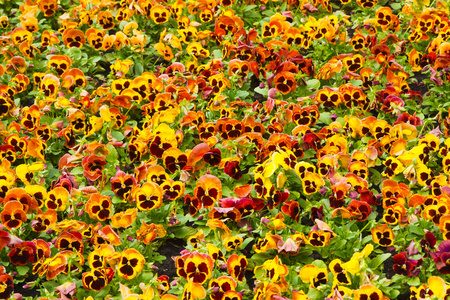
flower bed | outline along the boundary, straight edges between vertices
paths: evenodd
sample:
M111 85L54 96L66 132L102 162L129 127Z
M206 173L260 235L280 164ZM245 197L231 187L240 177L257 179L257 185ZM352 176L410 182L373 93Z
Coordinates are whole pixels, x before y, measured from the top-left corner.
M267 1L199 0L195 1L117 0L26 0L1 2L0 23L2 57L0 61L0 208L0 299L205 299L219 300L266 299L444 299L450 295L450 167L450 23L448 1L309 0Z

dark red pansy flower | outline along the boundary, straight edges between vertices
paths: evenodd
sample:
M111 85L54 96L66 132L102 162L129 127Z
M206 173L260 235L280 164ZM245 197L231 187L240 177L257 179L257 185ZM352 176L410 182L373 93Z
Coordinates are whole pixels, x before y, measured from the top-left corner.
M220 200L220 205L225 208L234 207L238 209L242 216L243 217L247 216L254 212L254 211L258 211L264 208L265 206L265 202L263 199L255 198L244 198L240 199L236 198L230 198L224 198Z
M4 273L4 268L0 266L0 299L8 299L10 296L14 291L14 285L12 276L8 274Z
M400 252L393 257L394 263L395 263L393 267L394 270L397 274L406 276L410 277L414 277L417 276L420 271L419 267L421 266L423 261L422 259L416 260L415 260L408 258L408 256L406 252Z
M8 254L9 259L12 264L17 265L24 266L29 262L33 264L35 263L37 256L36 249L37 251L36 244L30 241L25 241L23 242L14 244L13 248L12 249Z
M238 180L242 177L242 173L239 166L239 162L235 161L228 161L225 165L224 170L225 174L229 175L231 177L236 180Z
M317 219L322 220L324 215L323 208L323 206L319 207L321 208L313 207L312 206L311 211L310 213L311 219L313 222Z
M442 241L438 248L438 250L434 253L430 253L432 258L436 264L437 269L438 269L441 274L450 274L450 240L445 240L443 241Z
M214 166L220 164L221 160L221 151L218 149L211 149L210 151L206 152L203 156L203 160L212 166Z
M372 211L370 205L365 202L360 201L356 200L352 200L348 207L349 211L356 213L357 213L357 221L363 221L367 219L367 218L371 212Z
M424 254L424 257L429 257L430 255L430 251L433 250L436 244L437 240L435 236L431 231L427 231L424 237L420 242L421 247Z
M294 220L297 222L299 221L299 218L301 210L297 201L291 200L283 203L283 205L281 208L282 212L287 215L288 215Z
M312 148L317 151L317 150L321 148L321 140L319 136L313 133L306 133L303 138L304 143L305 143L311 148Z
M289 198L289 192L281 192L274 189L274 187L272 187L267 196L267 204L270 209L272 209L278 205L278 204L283 203Z
M201 209L202 205L202 201L198 198L194 196L194 197L188 194L186 194L184 200L185 198L185 204L188 205L189 209L189 214L192 216L196 215L199 210Z
M378 205L378 203L377 198L373 195L373 191L372 191L365 189L360 191L360 200L364 202L369 204L370 205Z

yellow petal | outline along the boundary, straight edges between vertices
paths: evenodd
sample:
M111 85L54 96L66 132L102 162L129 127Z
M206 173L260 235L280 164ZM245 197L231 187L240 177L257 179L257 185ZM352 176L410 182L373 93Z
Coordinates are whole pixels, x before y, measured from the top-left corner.
M433 276L429 277L427 282L429 287L432 291L434 296L435 296L438 298L442 298L446 291L446 285L445 281L441 278L436 276Z
M309 283L312 277L314 277L316 273L319 268L317 266L313 265L306 265L300 270L299 275L300 279L305 283Z

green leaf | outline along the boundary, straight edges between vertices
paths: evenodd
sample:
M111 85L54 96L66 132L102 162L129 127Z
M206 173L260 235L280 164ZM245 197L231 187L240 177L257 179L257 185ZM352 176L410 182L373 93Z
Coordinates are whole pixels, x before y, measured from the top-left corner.
M217 49L212 52L214 53L212 53L214 58L222 58L223 55L222 50L218 49Z
M70 173L73 175L79 175L83 174L83 168L82 166L78 166L78 167L73 168Z
M409 231L412 233L417 235L418 236L423 237L424 233L424 230L417 226L408 226Z
M29 267L27 266L17 266L16 268L18 273L22 276L28 273L29 269Z
M251 258L252 261L259 260L265 261L271 258L271 257L272 256L267 253L258 253L254 254Z
M392 3L391 6L392 9L395 10L400 10L402 8L402 4L400 3Z
M254 238L246 238L243 242L241 248L245 248L253 239Z
M259 268L255 270L255 278L260 279L263 277L266 271L262 268Z
M379 255L370 261L369 264L368 264L370 268L374 270L375 269L382 263L391 256L391 253L387 253Z
M419 286L421 284L420 279L419 277L408 277L406 281L410 286Z
M254 8L258 7L255 5L249 5L245 7L244 11L250 11L254 10Z
M69 52L69 56L73 59L75 60L73 61L79 61L81 59L82 55L82 51L79 49L75 47L71 47L73 48L70 48L68 52Z
M374 185L378 185L381 181L381 173L374 168L370 168L370 173L373 175L369 178L371 178L371 183Z
M256 87L254 90L255 92L260 94L266 97L268 96L268 88L266 87L262 89L263 88Z
M197 230L191 227L177 226L178 227L174 227L170 228L170 232L174 233L177 238L184 238L188 236L195 235L193 234L197 233Z
M319 117L319 121L322 123L326 124L327 125L331 124L332 121L330 117L331 115L331 113L327 112L321 112Z
M112 163L117 162L119 157L118 153L116 149L113 145L109 144L111 145L107 145L106 147L109 151L110 152L108 156L106 157L106 161Z
M312 265L314 265L320 268L328 269L327 268L327 266L324 261L320 260L314 260L312 263Z
M316 89L316 90L320 88L320 84L321 85L319 80L317 79L311 79L306 81L306 84L309 89Z
M125 202L124 200L116 196L113 196L111 200L113 204L120 204Z
M111 133L112 137L118 141L122 141L124 139L124 135L121 132L117 131L112 131Z
M310 288L307 295L311 300L325 299L325 295L323 293L316 289Z
M247 97L249 94L249 92L240 90L236 93L236 97L238 97L242 99Z
M363 238L361 242L362 244L366 244L373 239L372 235L368 234L370 235L368 235Z
M231 189L227 186L223 186L222 189L222 193L224 197L229 197L232 193Z
M351 80L348 82L357 87L362 85L363 81L362 80L358 80L354 79L356 80Z
M134 68L135 74L139 76L144 72L144 69L142 64L138 62L136 64L135 62Z

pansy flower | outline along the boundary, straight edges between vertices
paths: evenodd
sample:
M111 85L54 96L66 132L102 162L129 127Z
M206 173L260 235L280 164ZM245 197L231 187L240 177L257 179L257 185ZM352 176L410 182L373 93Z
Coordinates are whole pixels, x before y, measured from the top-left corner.
M144 221L140 228L136 233L137 233L137 240L141 241L145 244L149 244L150 242L154 240L158 237L163 238L166 234L166 232L163 225L159 224L148 224Z
M111 188L114 193L118 197L124 200L126 200L130 197L131 193L131 192L136 185L136 180L133 175L126 174L125 172L121 171L117 171L115 176L111 178Z
M6 273L4 267L3 267L1 268L0 269L0 298L3 299L9 299L9 298L14 291L14 282L12 276Z
M353 298L357 300L372 299L384 299L383 293L376 287L372 285L362 285L358 290L354 291L355 298Z
M27 213L36 209L38 204L37 201L28 194L25 189L21 188L13 188L6 192L3 202L6 204L11 201L16 201L20 202L23 206L23 210Z
M63 187L58 186L53 189L47 194L47 198L45 203L47 208L55 210L65 211L67 203L69 199L69 192Z
M405 167L401 161L394 157L390 157L383 162L383 163L386 167L383 173L382 174L389 177L389 178L393 178L396 175L404 171L405 169Z
M236 282L232 277L228 276L222 276L220 277L211 279L209 283L209 288L215 288L218 290L212 292L211 297L212 300L221 300L224 294L230 291L234 291L237 286Z
M266 193L265 197L267 200L267 204L270 209L272 209L277 206L279 205L277 204L284 203L289 197L289 192L281 192L277 190L272 186L272 188Z
M430 220L437 226L439 226L440 220L442 217L450 213L450 208L448 204L444 202L441 202L435 205L430 205L426 206L422 213L423 217L428 220Z
M3 16L5 15L1 16L0 17L0 27L4 29L8 28L9 26L9 20L8 16Z
M60 42L60 41L56 34L51 31L47 30L46 30L42 32L41 39L41 47L45 48L54 44L59 44Z
M239 162L237 161L228 161L225 163L224 172L224 173L228 175L233 178L233 179L238 180L242 177L242 173L239 166Z
M72 59L69 57L65 55L54 55L52 56L51 56L47 64L47 68L48 70L52 69L56 71L59 77L60 76L65 72L69 70L72 63Z
M134 222L137 216L138 209L136 208L132 208L124 211L119 212L115 214L111 217L111 225L115 228L126 228L132 225Z
M393 245L394 241L394 234L392 229L387 226L389 225L384 224L376 227L371 230L372 236L373 241L377 244L383 247L388 247Z
M303 282L308 283L309 281L311 289L312 288L317 288L322 285L327 284L328 271L324 268L320 268L314 265L306 265L300 270L299 275L300 278Z
M94 154L90 154L83 158L82 162L83 170L83 175L88 179L92 181L94 181L101 177L103 175L103 171L104 167L106 164L105 156L101 156Z
M210 150L204 154L203 155L203 160L212 166L219 165L221 161L221 151L218 149L212 149Z
M36 249L36 244L30 241L23 241L25 242L20 242L15 244L9 252L8 255L10 262L14 265L25 266L29 262L32 264L34 264L36 260L36 253L37 247Z
M235 139L241 136L243 132L244 128L242 121L230 118L222 118L217 121L215 128L215 132L219 133L221 138L226 139Z
M330 240L333 236L333 233L329 231L325 230L311 230L308 236L305 240L305 242L312 246L317 247L323 247L328 245L330 241Z
M114 18L112 14L109 10L103 10L105 11L101 11L97 16L97 21L102 27L102 28L106 30L111 29L115 27Z
M0 215L2 224L9 230L15 229L20 227L27 219L27 218L26 214L24 210L24 206L18 201L9 201L4 205L3 210Z
M141 210L150 210L155 209L161 207L163 198L163 193L161 187L157 184L153 182L145 182L141 187L137 187L133 192L132 197L136 203L137 207Z
M107 286L112 279L114 272L112 268L106 268L104 269L95 269L88 272L83 273L82 279L83 285L87 290L101 291L101 290ZM120 276L120 271L119 274Z
M205 299L206 295L206 292L204 288L201 284L197 283L192 280L189 280L187 284L185 286L184 291L183 289L182 299L190 300L201 299ZM162 300L174 300L176 299L167 298L169 299L164 299L165 297L170 295L163 295Z
M243 238L239 236L231 236L233 237L229 237L225 238L223 244L225 245L225 249L228 251L232 251L237 250L241 247L243 242Z
M200 200L203 204L203 207L207 208L211 208L222 196L222 185L220 180L216 177L212 175L206 174L201 177L198 181L194 190L194 196Z
M140 161L145 154L147 154L148 150L147 144L143 141L137 139L128 144L127 151L131 162Z
M141 272L145 263L145 259L141 253L135 249L131 248L123 251L121 257L118 262L117 267L118 275L126 279L131 279Z
M39 89L46 97L55 98L59 90L60 82L60 81L57 77L52 74L46 74L42 79L40 82Z
M183 182L179 181L167 180L160 184L160 186L162 190L164 195L164 199L175 200L180 198L184 195L185 191L185 185Z
M423 260L422 259L416 260L410 259L407 254L406 252L400 252L393 257L395 263L393 267L394 271L398 274L410 277L413 277L418 276L419 272L420 274L420 270L419 268L422 264Z
M187 205L189 209L189 213L191 216L195 216L201 208L202 206L202 202L199 198L191 196L192 195L186 194L184 198L184 204L186 204Z
M88 213L91 218L103 221L110 218L111 216L111 211L112 203L110 197L106 196L102 196L101 194L97 193L90 195L90 198L85 205L86 212Z
M57 222L57 214L56 210L53 210L49 209L43 214L37 214L34 221L32 221L32 230L36 232L43 232L49 229L54 224Z
M351 284L351 280L350 277L347 272L343 267L343 262L339 259L334 259L334 260L330 262L329 267L334 277L334 284L338 284L349 285Z
M202 284L203 283L212 276L212 270L214 266L214 262L210 256L206 254L202 254L197 252L192 252L176 258L177 273L182 276L196 283Z
M30 131L34 131L39 125L39 122L41 115L38 105L34 105L30 107L24 107L21 112L23 117L21 121L21 123L22 127Z
M77 68L73 68L66 71L61 75L62 80L63 80L61 85L62 87L67 89L70 93L74 93L75 89L78 87L86 87L87 85L87 81L84 74L81 70Z
M387 224L394 225L400 222L406 214L406 210L403 204L398 203L391 206L387 207L383 215L383 219Z
M168 132L164 132L164 133L160 135L156 135L154 139L150 142L149 149L151 154L158 158L162 158L162 157L166 150L170 149L171 148L176 148L177 144L177 141L175 135Z
M170 11L165 8L164 6L160 5L156 5L152 7L150 11L150 16L153 21L157 24L161 24L167 22L171 16L171 15Z
M319 174L306 171L305 173L305 177L302 179L303 191L305 195L310 195L315 193L319 191L322 186L324 185L324 181L323 180Z
M86 41L84 33L80 30L73 28L69 28L64 31L62 38L65 45L70 48L74 47L79 48L80 48L84 45Z
M166 150L165 150L162 156L162 158L164 165L169 171L170 173L174 173L177 170L181 170L186 166L188 158L187 155L177 148L170 148Z
M55 14L58 8L58 1L52 0L41 0L43 1L39 1L37 4L39 8L44 14L45 17L50 17L54 14Z
M81 233L80 233L76 231L70 231L66 232L63 232L57 239L55 243L55 247L61 250L73 250L77 252L82 254L84 249L83 241Z
M243 281L245 277L245 271L248 264L246 257L243 255L238 256L237 254L233 254L228 258L227 263L227 268L228 272L233 278L239 282Z
M278 256L275 256L275 258L270 260L266 260L263 264L263 265L255 267L255 273L260 269L264 270L265 271L265 275L264 276L271 280L269 281L276 282L281 280L289 273L288 269L286 265L282 264Z

